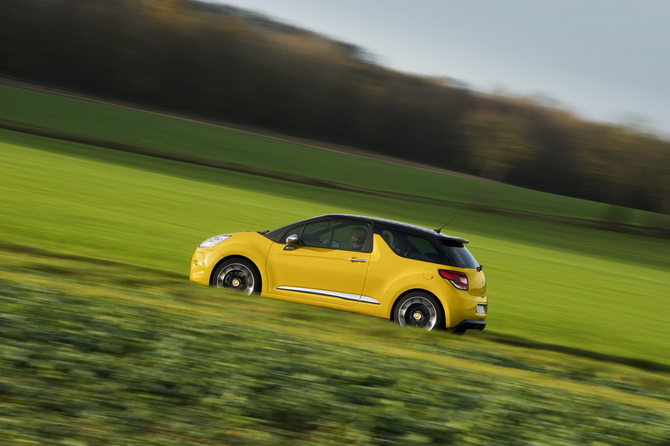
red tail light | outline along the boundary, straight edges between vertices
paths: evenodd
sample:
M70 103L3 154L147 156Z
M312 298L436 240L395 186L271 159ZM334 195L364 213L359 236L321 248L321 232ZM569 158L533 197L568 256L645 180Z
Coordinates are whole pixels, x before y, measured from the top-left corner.
M440 276L446 279L457 289L467 291L469 287L468 279L466 274L461 272L449 270L444 270L440 269L439 272Z

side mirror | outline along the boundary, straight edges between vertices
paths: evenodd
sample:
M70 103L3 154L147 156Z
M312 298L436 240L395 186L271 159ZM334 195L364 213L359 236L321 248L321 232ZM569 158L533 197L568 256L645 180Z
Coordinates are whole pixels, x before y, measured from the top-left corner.
M292 250L299 245L299 238L297 234L290 234L286 239L286 245L283 250Z

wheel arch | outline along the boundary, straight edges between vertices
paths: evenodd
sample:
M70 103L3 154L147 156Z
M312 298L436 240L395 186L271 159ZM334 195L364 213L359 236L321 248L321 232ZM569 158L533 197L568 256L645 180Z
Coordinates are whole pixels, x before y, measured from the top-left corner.
M209 285L212 286L214 285L215 274L219 266L225 262L229 260L239 259L240 260L244 260L251 264L255 269L261 282L260 285L260 289L262 289L263 279L260 270L254 261L247 257L242 255L236 254L232 254L234 255L229 255L220 259L213 267L209 279Z
M448 308L441 299L432 292L428 290L421 288L413 288L402 293L395 299L392 306L391 306L389 319L395 323L395 311L398 304L401 299L409 294L416 292L419 292L427 294L433 297L439 304L441 308L443 317L439 329L443 330L449 327L448 318L449 320Z

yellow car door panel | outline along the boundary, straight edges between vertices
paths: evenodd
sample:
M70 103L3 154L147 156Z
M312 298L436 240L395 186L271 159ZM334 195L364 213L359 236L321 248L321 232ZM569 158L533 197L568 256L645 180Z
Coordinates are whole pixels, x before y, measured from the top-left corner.
M268 293L291 298L312 300L337 306L353 306L359 303L367 274L370 254L343 250L303 246L299 246L292 250L285 250L283 244L275 243L271 248L268 255L267 269L268 279Z

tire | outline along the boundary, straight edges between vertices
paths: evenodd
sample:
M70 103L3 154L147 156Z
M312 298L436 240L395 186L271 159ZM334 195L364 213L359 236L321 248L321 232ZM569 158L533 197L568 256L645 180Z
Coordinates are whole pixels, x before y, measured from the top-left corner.
M394 311L394 320L401 326L405 326L430 330L434 330L442 328L444 319L443 310L441 305L437 299L428 293L416 291L418 292L412 292L402 297L398 302Z
M221 288L236 290L248 295L252 293L260 293L261 287L261 283L260 274L254 264L244 259L237 258L227 260L216 268L212 277L212 285Z

